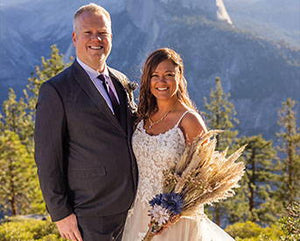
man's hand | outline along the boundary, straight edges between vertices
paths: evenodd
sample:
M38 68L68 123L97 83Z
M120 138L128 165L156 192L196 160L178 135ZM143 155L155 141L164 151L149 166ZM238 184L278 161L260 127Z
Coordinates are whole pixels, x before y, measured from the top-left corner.
M66 239L74 241L83 241L80 232L78 228L77 218L76 218L75 214L71 214L63 219L56 222L57 227L61 236Z

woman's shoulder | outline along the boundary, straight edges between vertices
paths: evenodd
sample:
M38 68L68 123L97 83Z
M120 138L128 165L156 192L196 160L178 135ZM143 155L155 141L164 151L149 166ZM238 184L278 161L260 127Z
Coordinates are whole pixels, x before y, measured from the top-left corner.
M202 117L197 111L193 110L186 110L183 114L184 116L182 118L181 124L184 128L184 126L195 128L193 127L201 127L201 129L206 129L206 126Z
M183 112L182 121L181 119L180 125L186 136L187 142L192 142L193 139L198 136L203 134L203 133L207 132L207 129L203 119L200 114L196 111L191 109L187 109L187 110Z

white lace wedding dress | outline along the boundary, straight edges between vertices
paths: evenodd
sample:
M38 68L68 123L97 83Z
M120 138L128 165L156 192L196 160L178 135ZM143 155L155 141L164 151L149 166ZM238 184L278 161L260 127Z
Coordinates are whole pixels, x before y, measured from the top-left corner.
M136 198L133 206L129 211L124 230L122 241L141 241L148 229L150 218L148 212L150 205L147 203L157 194L162 193L162 189L163 171L169 168L178 161L185 147L185 139L181 129L178 125L183 117L188 112L185 112L175 126L166 132L158 135L151 135L147 134L144 128L144 123L142 120L137 126L137 128L133 135L133 149L136 157L139 170L139 183ZM202 205L193 217L182 217L179 221L162 232L161 234L154 237L152 241L234 241L231 237L218 226L205 216Z

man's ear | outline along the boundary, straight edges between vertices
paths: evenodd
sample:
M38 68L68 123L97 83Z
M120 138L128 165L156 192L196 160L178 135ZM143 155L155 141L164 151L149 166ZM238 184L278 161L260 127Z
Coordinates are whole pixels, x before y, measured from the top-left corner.
M72 33L72 41L74 46L76 46L76 34L74 30Z

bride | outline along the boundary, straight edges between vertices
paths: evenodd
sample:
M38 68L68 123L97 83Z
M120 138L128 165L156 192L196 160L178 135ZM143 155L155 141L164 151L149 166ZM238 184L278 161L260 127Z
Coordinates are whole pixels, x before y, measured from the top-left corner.
M173 49L163 48L155 51L148 57L144 65L141 80L141 85L138 110L139 121L133 136L132 142L134 151L139 169L139 183L136 198L132 208L129 212L126 222L123 235L123 241L141 241L147 231L150 220L148 213L150 206L148 202L157 194L162 193L163 171L169 168L178 161L186 145L191 143L195 137L199 136L207 131L206 127L201 117L196 110L188 96L185 79L183 75L184 66L181 57ZM161 233L153 238L153 241L232 241L233 239L219 227L207 218L203 211L203 206L199 206L198 212L191 216L182 216L179 221L172 225Z

